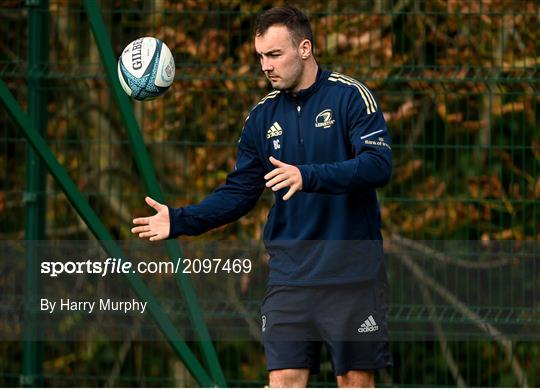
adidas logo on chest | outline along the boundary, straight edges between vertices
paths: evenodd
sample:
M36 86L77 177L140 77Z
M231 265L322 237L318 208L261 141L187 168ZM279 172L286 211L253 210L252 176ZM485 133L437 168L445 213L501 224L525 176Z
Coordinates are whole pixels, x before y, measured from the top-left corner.
M277 121L275 121L267 131L266 134L266 139L268 139L282 135L283 131L281 127Z

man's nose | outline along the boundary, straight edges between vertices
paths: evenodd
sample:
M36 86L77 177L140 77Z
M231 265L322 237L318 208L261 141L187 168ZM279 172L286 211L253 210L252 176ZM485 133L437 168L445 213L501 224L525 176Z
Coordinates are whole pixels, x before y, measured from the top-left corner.
M273 66L270 60L268 59L262 58L261 61L261 67L263 72L267 72L273 70Z

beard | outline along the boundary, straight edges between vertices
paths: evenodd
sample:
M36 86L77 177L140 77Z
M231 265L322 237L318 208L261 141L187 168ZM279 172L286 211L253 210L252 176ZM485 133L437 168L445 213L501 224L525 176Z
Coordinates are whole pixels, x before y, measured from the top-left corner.
M273 74L266 74L266 76L275 90L287 92L295 92L302 79L304 68L302 61L299 58L292 66L292 68L288 74L281 76L277 76L278 78L272 81Z

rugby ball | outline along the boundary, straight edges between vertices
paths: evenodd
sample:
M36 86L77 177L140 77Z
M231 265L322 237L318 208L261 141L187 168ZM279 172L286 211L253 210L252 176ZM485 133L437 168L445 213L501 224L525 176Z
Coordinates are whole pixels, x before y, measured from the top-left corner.
M123 51L118 61L118 76L121 86L128 95L137 100L141 101L153 99L163 94L171 85L173 81L175 72L175 64L174 59L170 50L165 43L156 38L150 37L143 37L135 40L128 44Z

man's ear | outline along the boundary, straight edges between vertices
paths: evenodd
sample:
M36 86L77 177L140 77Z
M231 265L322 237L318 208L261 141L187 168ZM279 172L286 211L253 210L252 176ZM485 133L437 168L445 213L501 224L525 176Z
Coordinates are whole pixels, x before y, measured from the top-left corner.
M312 54L312 47L311 43L308 39L304 39L300 44L299 46L301 58L305 60L309 58Z

